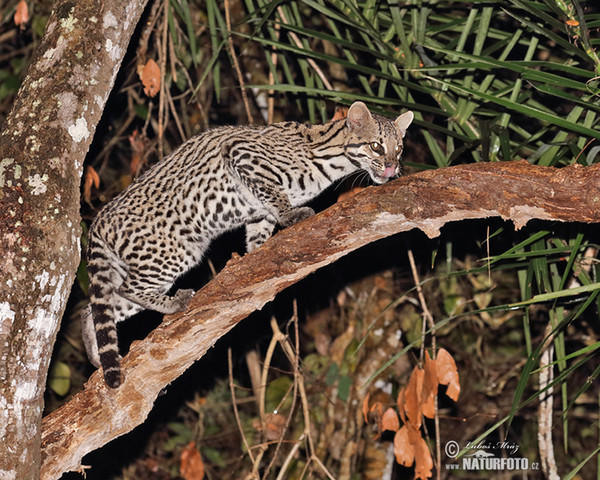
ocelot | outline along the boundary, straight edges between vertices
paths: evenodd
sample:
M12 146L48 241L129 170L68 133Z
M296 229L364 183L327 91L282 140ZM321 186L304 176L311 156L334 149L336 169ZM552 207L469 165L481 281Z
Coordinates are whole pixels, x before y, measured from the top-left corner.
M222 127L207 131L190 139L151 168L102 209L91 225L87 253L87 266L90 282L90 311L82 317L84 342L91 361L97 367L102 366L107 386L116 388L122 383L116 324L146 308L166 314L184 310L193 295L193 290L178 290L171 296L167 295L176 279L201 261L211 241L224 232L245 224L247 251L255 250L271 236L276 225L287 227L315 213L305 205L334 182L356 171L365 170L377 185L399 174L404 134L414 118L410 110L393 120L371 113L363 102L355 102L349 109L346 119L315 125L286 122L263 126Z

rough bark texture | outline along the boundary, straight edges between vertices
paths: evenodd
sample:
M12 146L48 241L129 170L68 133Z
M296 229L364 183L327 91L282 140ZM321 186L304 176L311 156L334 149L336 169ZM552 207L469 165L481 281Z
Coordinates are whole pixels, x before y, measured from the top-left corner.
M132 33L147 0L111 0L100 2L93 0L57 1L48 22L45 34L0 135L0 251L2 255L0 283L0 439L0 477L4 480L39 479L40 457L40 428L47 371L56 334L79 261L79 189L83 162Z
M533 166L524 161L466 165L412 175L363 192L279 233L259 249L241 258L232 259L217 277L196 294L187 312L169 317L143 341L135 343L123 362L125 382L117 391L107 388L98 372L92 375L85 388L66 405L43 420L43 479L57 479L63 472L78 469L83 456L143 422L151 409L159 392L206 352L222 336L241 320L273 299L277 293L316 270L369 243L396 233L418 228L431 237L438 236L440 227L451 221L498 216L512 220L519 229L531 219L592 223L600 222L600 165L584 168L578 165L562 169Z

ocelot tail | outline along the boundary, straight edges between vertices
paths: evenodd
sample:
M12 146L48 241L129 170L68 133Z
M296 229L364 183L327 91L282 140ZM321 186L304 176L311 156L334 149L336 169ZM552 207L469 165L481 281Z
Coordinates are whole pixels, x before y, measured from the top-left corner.
M84 342L91 361L97 367L102 366L107 385L116 389L122 382L116 324L146 308L166 314L184 310L193 295L193 290L178 290L171 297L168 293L176 279L201 261L211 241L226 231L245 225L247 250L256 249L271 236L276 225L287 227L313 214L313 210L304 205L337 180L359 170L365 170L377 185L399 174L404 135L413 119L413 113L409 111L392 120L371 113L363 102L355 102L349 109L346 119L319 125L311 125L287 122L258 127L253 126L225 127L210 130L192 138L155 165L101 210L90 228L87 255L87 266L89 275L91 312L82 316Z

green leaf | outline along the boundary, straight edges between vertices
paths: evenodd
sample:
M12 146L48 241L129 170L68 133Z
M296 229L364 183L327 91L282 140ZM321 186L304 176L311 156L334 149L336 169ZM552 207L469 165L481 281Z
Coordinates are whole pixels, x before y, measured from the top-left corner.
M202 443L200 450L205 461L205 463L211 463L215 465L220 468L226 468L227 462L225 458L223 458L223 452L215 448L209 447Z
M457 92L470 95L488 102L494 103L526 116L543 121L580 134L600 140L600 131L585 127L578 123L568 121L555 114L544 111L540 109L529 106L525 104L508 100L458 85L433 77L428 77L431 81L439 83L448 88Z
M325 380L326 385L331 386L335 384L338 379L340 370L337 364L338 363L332 362L330 365L326 375Z
M583 293L594 292L600 289L600 282L596 282L578 287L535 295L530 300L509 304L509 308L520 307L538 303L547 302L566 297L579 295Z
M67 364L61 361L57 361L53 363L49 373L48 387L59 396L65 396L69 391L71 384L71 369Z
M339 399L345 402L349 398L351 389L353 382L351 377L347 375L342 375L339 380L338 385L338 392L337 394Z

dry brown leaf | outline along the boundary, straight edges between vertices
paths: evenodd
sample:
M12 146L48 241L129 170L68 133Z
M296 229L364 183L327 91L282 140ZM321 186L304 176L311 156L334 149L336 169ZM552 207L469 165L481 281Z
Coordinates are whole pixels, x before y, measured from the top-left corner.
M440 384L449 386L445 394L453 400L457 402L460 392L459 376L455 362L453 358L447 350L441 348L438 352L436 360L436 368L439 381Z
M204 477L204 465L200 453L196 447L194 442L192 440L185 448L180 457L180 472L182 477L186 480L202 480Z
M375 401L370 407L367 414L366 419L371 414L373 414L373 417L377 425L378 431L376 438L380 437L382 430L382 421L384 405L381 401ZM364 415L364 409L363 412Z
M265 433L267 440L271 441L278 440L282 436L286 423L286 417L280 414L268 413L265 416L265 426L266 430Z
M404 407L408 421L414 428L420 428L422 419L422 398L421 400L423 385L424 371L417 366L414 368L405 391L405 405Z
M409 427L405 425L397 431L394 437L394 452L397 463L404 466L409 467L412 465L415 459L415 449L409 438Z
M383 416L384 408L384 406L382 402L376 401L378 402L373 403L370 408L369 413L374 413L375 418L378 424L378 427L381 431L381 420Z
M406 425L407 421L405 410L405 392L406 388L404 387L399 390L397 400L398 409L399 415L402 420L402 421Z
M415 479L425 480L432 477L433 462L430 451L424 439L419 434L419 436L414 445L415 453Z
M136 128L133 133L129 136L129 140L132 150L132 156L130 164L130 171L132 176L135 176L138 172L146 147L145 143L142 137Z
M93 167L89 166L86 169L83 193L84 199L87 203L91 203L91 187L94 186L99 189L100 179L97 173Z
M355 337L354 330L356 325L350 324L344 333L339 334L333 342L330 349L329 354L330 360L340 365L344 364L348 346L354 341Z
M433 418L435 415L435 397L437 394L439 384L437 376L436 364L434 360L432 360L428 352L425 352L424 375L422 402L422 409L423 415L429 418Z
M153 97L160 91L161 77L161 72L159 67L153 59L149 59L139 72L140 79L144 87L144 92L148 97Z
M370 391L365 397L363 401L362 411L365 423L366 424L368 424L369 403L370 397Z
M16 10L14 16L14 24L24 30L26 24L29 20L28 6L25 0L21 0L17 5Z
M388 408L383 414L381 423L382 425L382 430L398 431L399 427L400 428L398 416L393 408Z

